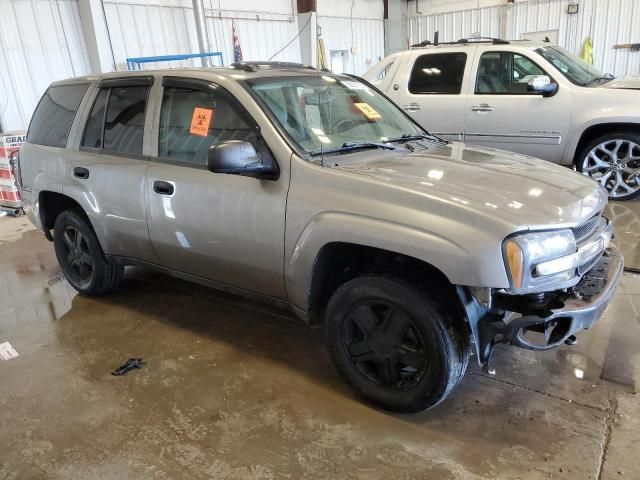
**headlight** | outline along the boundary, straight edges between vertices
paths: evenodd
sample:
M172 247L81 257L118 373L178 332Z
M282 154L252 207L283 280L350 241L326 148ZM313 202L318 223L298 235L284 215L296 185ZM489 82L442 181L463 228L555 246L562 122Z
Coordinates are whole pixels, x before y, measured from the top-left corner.
M560 230L556 231L526 233L513 236L505 240L503 247L504 258L511 285L511 290L515 293L525 293L545 290L560 282L571 280L576 275L573 257L577 250L574 234L569 230Z

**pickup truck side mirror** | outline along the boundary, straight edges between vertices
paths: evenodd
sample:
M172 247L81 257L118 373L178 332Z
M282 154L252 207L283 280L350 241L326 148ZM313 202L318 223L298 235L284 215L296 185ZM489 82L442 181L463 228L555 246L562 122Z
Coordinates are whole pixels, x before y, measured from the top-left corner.
M545 75L537 75L531 77L528 82L527 87L527 91L529 92L541 94L544 97L548 97L553 96L556 92L558 88L558 84L551 81L550 77Z
M266 164L263 160L263 155L257 153L253 145L248 142L236 140L232 140L219 143L210 147L207 154L207 169L212 172L217 173L233 174L264 179L274 179L278 177L278 171L272 163Z

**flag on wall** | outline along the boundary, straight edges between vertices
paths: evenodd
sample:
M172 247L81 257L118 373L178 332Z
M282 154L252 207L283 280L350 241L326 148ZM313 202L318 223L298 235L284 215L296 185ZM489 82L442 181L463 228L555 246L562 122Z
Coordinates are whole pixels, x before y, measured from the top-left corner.
M243 60L242 56L242 52L238 35L235 18L232 22L232 34L233 38L234 58L234 62L240 62Z

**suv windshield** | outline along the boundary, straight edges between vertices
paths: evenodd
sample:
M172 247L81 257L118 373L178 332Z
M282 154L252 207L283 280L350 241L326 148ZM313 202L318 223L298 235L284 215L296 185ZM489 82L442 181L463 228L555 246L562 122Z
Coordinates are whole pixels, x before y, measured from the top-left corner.
M568 79L573 83L580 86L596 86L613 79L613 76L604 74L596 68L584 61L580 58L558 46L544 47L535 50L548 61Z
M265 78L248 81L249 86L257 96L265 109L269 111L296 144L307 153L312 155L334 151L352 149L356 146L364 148L374 148L382 143L414 136L423 136L427 133L422 130L402 113L398 108L383 96L365 84L350 77L321 75L312 76Z

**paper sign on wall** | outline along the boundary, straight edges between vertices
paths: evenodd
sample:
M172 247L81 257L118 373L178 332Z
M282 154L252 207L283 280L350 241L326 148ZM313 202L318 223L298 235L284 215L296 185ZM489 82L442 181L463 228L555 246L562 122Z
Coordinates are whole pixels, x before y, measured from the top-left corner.
M381 118L381 115L367 103L354 103L355 106L370 120L376 120Z
M190 134L194 135L203 136L207 136L210 124L213 117L213 110L204 108L196 107L193 113L190 129Z

